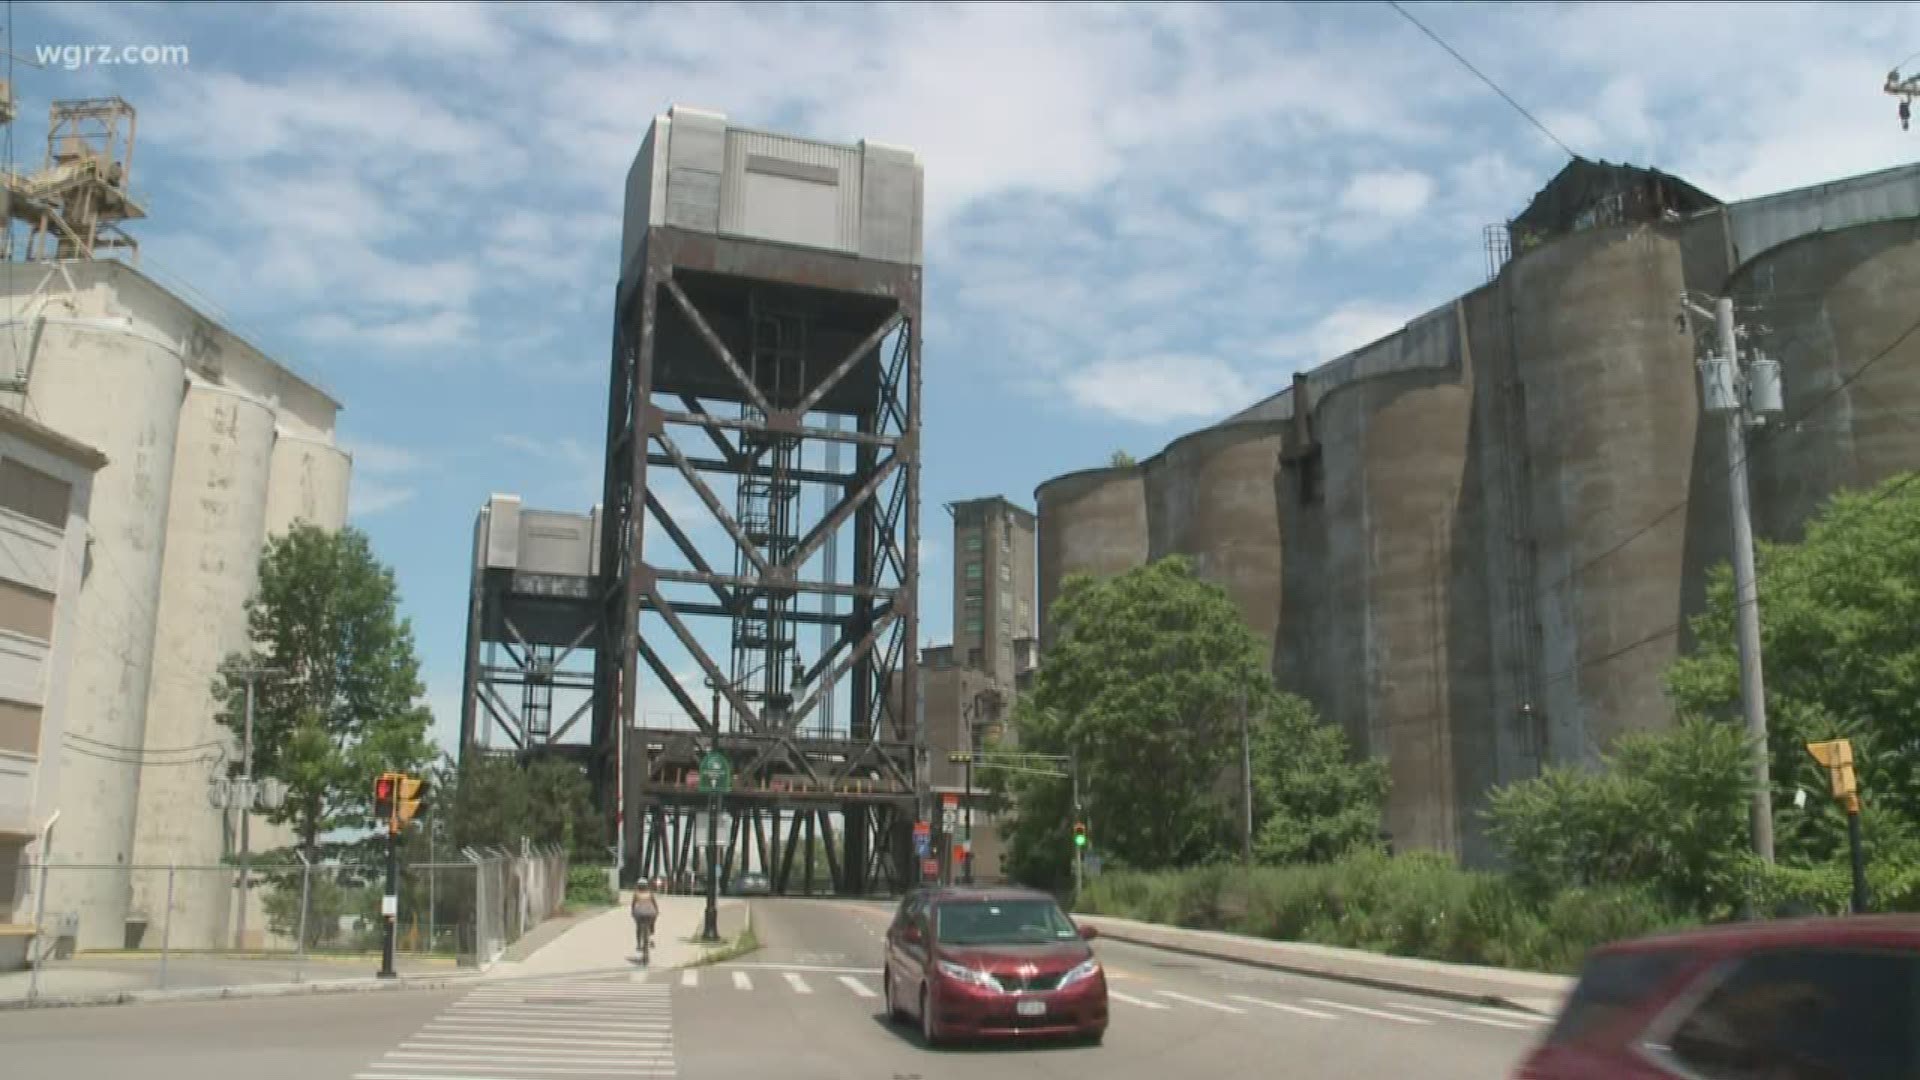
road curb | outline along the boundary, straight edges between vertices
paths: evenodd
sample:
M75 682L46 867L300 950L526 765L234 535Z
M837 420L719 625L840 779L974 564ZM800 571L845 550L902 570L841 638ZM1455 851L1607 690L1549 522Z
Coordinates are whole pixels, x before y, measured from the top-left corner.
M1238 955L1225 950L1192 945L1174 944L1129 932L1125 927L1113 928L1103 925L1098 928L1100 936L1134 945L1192 957L1216 960L1281 972L1378 989L1414 994L1466 1004L1492 1006L1535 1015L1552 1015L1519 1001L1520 995L1511 996L1457 989L1409 978L1391 978L1333 969L1301 962L1291 963L1275 959Z
M113 991L108 993L0 1001L0 1011L209 1001L313 995L444 989L477 982L483 978L480 972L387 979L372 977L348 980L329 980L295 983L270 983L229 986Z

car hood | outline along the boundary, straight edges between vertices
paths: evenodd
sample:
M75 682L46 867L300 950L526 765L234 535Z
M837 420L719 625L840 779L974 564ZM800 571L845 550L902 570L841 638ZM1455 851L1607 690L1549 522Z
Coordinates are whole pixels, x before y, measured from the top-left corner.
M1034 974L1056 974L1063 973L1089 958L1093 952L1081 939L1054 943L962 946L942 945L938 951L940 957L965 966L995 974L1019 974L1030 965Z

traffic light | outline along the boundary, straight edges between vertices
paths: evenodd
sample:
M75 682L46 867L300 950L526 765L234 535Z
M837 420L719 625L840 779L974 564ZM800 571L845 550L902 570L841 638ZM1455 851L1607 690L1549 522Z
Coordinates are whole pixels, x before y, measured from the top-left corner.
M1088 843L1086 825L1083 823L1076 822L1074 826L1074 843L1077 848L1084 848Z
M399 827L403 827L424 810L431 783L425 779L402 774L398 778L398 790L395 819Z
M380 775L376 780L374 791L374 814L377 820L392 827L398 774L388 772Z

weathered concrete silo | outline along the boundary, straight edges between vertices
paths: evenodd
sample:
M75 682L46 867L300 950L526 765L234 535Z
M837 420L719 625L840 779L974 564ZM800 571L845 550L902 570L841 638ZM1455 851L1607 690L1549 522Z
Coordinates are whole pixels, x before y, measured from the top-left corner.
M1512 296L1516 357L1524 390L1541 642L1541 709L1549 759L1593 762L1618 735L1630 730L1662 727L1672 716L1661 678L1677 651L1686 548L1684 528L1652 526L1688 502L1699 412L1693 337L1675 322L1685 278L1677 229L1656 225L1615 225L1565 236L1517 258L1502 277Z
M1266 642L1270 656L1280 618L1282 544L1274 492L1284 421L1261 421L1203 429L1181 438L1143 465L1149 560L1177 553L1192 557L1198 575L1225 588L1252 629Z
M1334 363L1346 370L1311 408L1312 455L1295 457L1290 483L1282 486L1288 553L1285 572L1286 613L1278 681L1314 702L1325 719L1342 725L1360 751L1387 759L1392 782L1385 826L1401 846L1452 849L1458 838L1450 731L1449 627L1452 619L1455 522L1470 427L1471 391L1465 381L1459 312L1451 303L1387 338Z
M1900 341L1920 306L1920 218L1867 224L1790 241L1740 268L1732 286L1737 299L1756 306L1769 330L1758 342L1782 363L1787 417L1814 409L1803 422L1755 436L1752 471L1756 534L1770 539L1799 539L1805 523L1838 488L1867 488L1920 462L1920 430L1912 420L1920 411L1920 333ZM1842 381L1890 347L1890 351L1843 388Z
M202 867L218 866L229 847L225 815L208 801L208 782L216 772L206 756L187 749L223 746L229 738L215 720L218 707L211 692L221 661L248 644L244 608L255 582L267 505L269 463L274 442L275 414L272 403L241 390L194 377L185 395L176 445L153 674L147 709L146 747L151 763L141 779L136 849L142 858ZM176 875L169 942L185 949L226 945L230 878L207 870ZM168 899L163 875L139 871L134 878L134 907L150 927L160 927Z
M1080 471L1054 478L1036 487L1035 498L1039 521L1038 598L1043 648L1051 640L1050 611L1066 577L1079 572L1108 577L1144 564L1148 555L1148 531L1143 472L1137 465Z
M12 297L32 336L27 357L29 416L103 451L109 462L95 478L88 571L78 596L69 684L68 726L61 771L61 813L52 843L52 859L92 868L67 870L49 882L48 911L80 915L77 943L80 948L119 948L126 943L131 862L163 558L177 431L186 382L182 353L175 343L125 313L106 310L100 292L73 292L56 299Z

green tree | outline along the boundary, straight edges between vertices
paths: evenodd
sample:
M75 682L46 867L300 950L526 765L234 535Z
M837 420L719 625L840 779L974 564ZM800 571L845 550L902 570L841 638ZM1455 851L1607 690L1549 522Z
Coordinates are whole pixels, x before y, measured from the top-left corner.
M535 844L557 844L566 848L574 862L603 864L609 859L607 822L595 807L591 787L583 768L577 762L554 755L521 762L507 756L475 756L460 765L448 794L445 817L449 846L455 851L470 847L505 847L516 851L523 838Z
M1265 696L1264 707L1249 717L1256 828L1254 851L1258 862L1270 865L1329 862L1364 847L1377 847L1388 786L1387 762L1377 758L1354 763L1344 731L1319 719L1304 698L1275 691Z
M1136 462L1133 456L1124 450L1116 450L1111 455L1108 463L1109 467L1126 467L1133 466Z
M317 854L323 835L370 823L373 779L384 769L417 770L430 759L430 711L418 701L423 693L410 623L398 615L394 575L374 557L365 535L351 528L330 532L302 522L269 543L260 561L258 586L246 606L251 647L225 660L215 686L220 723L239 735L243 726L245 668L271 668L275 674L257 681L253 726L253 765L256 776L276 778L288 784L288 800L268 818L278 824L291 823L301 848Z
M1346 848L1354 837L1378 832L1378 794L1385 784L1376 763L1352 769L1339 731L1317 724L1303 701L1274 691L1266 661L1268 648L1248 626L1223 589L1197 577L1190 561L1176 555L1103 581L1080 575L1068 577L1053 611L1054 641L1029 691L1016 702L1013 718L1016 745L1025 752L1078 756L1083 811L1092 845L1106 864L1146 870L1234 858L1240 849L1240 707L1245 700L1259 744L1256 807L1264 846L1274 859L1316 858ZM1010 873L1037 886L1059 887L1071 873L1073 811L1070 785L1061 779L987 769L983 776L1015 809L1004 824ZM1311 820L1340 800L1350 799L1327 822Z
M1865 492L1839 494L1808 524L1802 543L1761 543L1756 550L1777 853L1783 863L1810 866L1846 860L1845 814L1830 797L1826 775L1805 750L1805 743L1845 736L1853 741L1869 845L1883 853L1912 847L1913 826L1920 821L1920 660L1920 485L1910 473ZM1711 577L1706 610L1691 623L1698 644L1668 674L1669 691L1681 715L1739 722L1741 716L1733 586L1729 568L1722 564ZM1795 786L1812 795L1805 810L1792 806Z
M1597 771L1573 766L1549 767L1541 776L1493 790L1488 811L1489 831L1520 887L1542 903L1565 889L1637 885L1706 919L1726 914L1746 896L1752 871L1747 850L1748 743L1740 727L1722 722L1690 718L1669 731L1622 736Z

